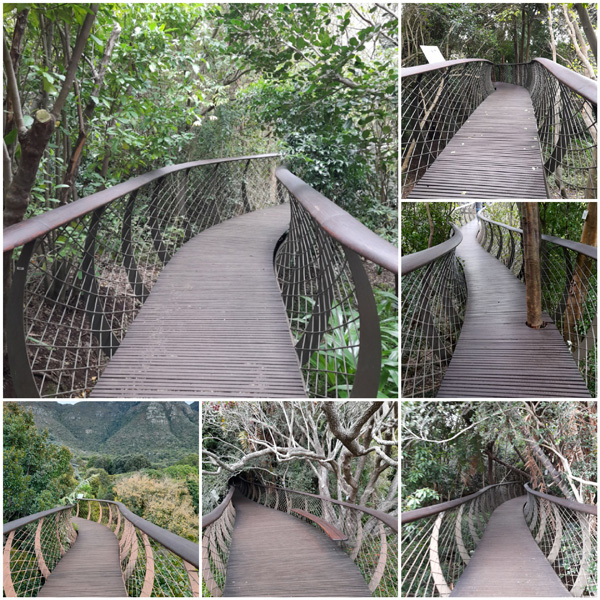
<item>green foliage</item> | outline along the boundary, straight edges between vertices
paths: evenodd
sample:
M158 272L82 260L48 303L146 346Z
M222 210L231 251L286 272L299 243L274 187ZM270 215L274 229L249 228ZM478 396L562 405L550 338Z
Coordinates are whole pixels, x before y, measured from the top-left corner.
M56 446L49 441L47 431L40 432L35 426L32 414L16 403L4 403L3 440L3 468L4 496L3 515L6 522L58 506L60 500L75 484L72 468L70 464L71 454L67 448Z
M401 252L403 256L427 249L429 245L429 239L431 232L428 213L428 208L433 224L433 235L430 247L435 246L447 240L450 234L451 213L457 204L453 202L403 202L401 208L401 225L402 229L401 244Z

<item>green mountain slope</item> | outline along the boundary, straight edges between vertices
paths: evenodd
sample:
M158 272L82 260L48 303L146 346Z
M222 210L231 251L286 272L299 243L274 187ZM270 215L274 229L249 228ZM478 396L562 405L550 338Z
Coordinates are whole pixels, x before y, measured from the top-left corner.
M52 440L69 447L77 454L106 454L116 456L127 454L140 453L154 460L191 453L199 453L199 402L189 405L184 402L171 402L115 401L107 402L83 401L73 405L46 401L31 401L19 403L31 409L38 428L47 429Z

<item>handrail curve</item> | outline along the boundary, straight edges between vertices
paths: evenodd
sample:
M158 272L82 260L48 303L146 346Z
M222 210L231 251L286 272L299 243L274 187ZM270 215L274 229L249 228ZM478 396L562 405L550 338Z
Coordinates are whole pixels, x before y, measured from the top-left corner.
M11 532L28 524L43 518L75 507L76 505L72 504L70 505L66 505L43 511L12 521L3 524L3 535L5 536Z
M597 566L598 554L597 515L597 506L568 500L533 490L526 483L527 502L524 507L524 517L533 537L546 558L572 596L578 597L587 596L596 596L598 576Z
M398 528L397 519L380 511L316 495L278 487L252 483L240 479L235 484L243 495L260 504L284 512L302 520L302 516L292 509L300 509L322 519L343 532L349 538L341 543L342 547L357 565L373 596L398 597ZM307 520L312 526L319 527L313 521Z
M403 257L401 259L402 268L401 275L404 276L412 272L429 264L451 252L463 241L463 235L458 226L451 222L452 237L437 245Z
M541 267L542 309L554 322L579 369L592 397L596 397L597 307L597 247L542 234L542 242L540 254ZM483 248L507 267L520 280L525 281L523 254L523 233L521 229L492 220L484 210L478 213L479 227L478 240Z
M398 250L284 168L276 169L276 153L194 161L158 169L7 228L4 232L4 251L11 259L12 284L8 290L5 325L11 379L17 397L88 397L148 297L164 266L184 244L206 229L242 214L290 201L292 216L288 235L280 240L273 259L307 393L317 397L375 397L379 389L382 347L379 312L361 256L398 275Z
M128 596L168 596L177 597L186 596L199 597L199 578L200 550L199 545L152 523L140 517L127 508L122 502L102 499L80 498L77 502L75 516L99 523L109 528L119 540L120 564ZM87 502L87 515L82 514L86 507ZM114 515L112 507L117 508Z

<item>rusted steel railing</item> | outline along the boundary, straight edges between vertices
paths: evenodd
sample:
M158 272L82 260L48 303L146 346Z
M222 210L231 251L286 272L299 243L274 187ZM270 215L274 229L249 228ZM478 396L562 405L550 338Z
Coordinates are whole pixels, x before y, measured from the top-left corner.
M199 597L199 545L166 530L143 519L132 512L120 502L100 499L79 499L77 503L75 516L103 524L113 531L119 541L120 564L128 596L143 597L153 596L166 597Z
M38 513L4 524L3 529L3 578L4 595L8 597L35 597L46 579L75 541L77 535L72 525L71 516L73 505L68 505Z
M401 69L403 93L402 106L402 150L401 163L402 197L406 198L419 180L458 130L483 100L494 91L493 80L525 86L530 93L538 127L537 140L541 148L549 196L553 198L595 198L597 189L597 83L547 59L535 59L528 63L516 64L496 64L480 59L463 59Z
M467 289L463 269L455 254L456 247L462 242L462 233L454 223L464 224L475 218L475 202L456 207L452 214L452 237L435 247L402 257L401 332L401 381L402 397L435 397L458 340L466 309Z
M402 86L401 161L401 196L405 198L455 134L484 99L494 91L491 80L492 65L490 61L478 59L463 59L401 69Z
M223 501L217 508L207 515L202 517L202 577L204 584L211 596L216 597L222 596L225 584L227 565L236 513L232 500L235 488L230 486L228 493Z
M398 249L375 234L339 207L281 166L277 171L279 195L291 204L291 222L288 234L276 251L275 266L283 299L308 393L311 397L377 397L381 368L381 342L379 317L371 286L362 262L362 257L398 275Z
M592 397L596 397L597 382L596 371L597 341L596 337L597 321L597 247L542 234L541 260L542 308L555 323L579 368ZM522 239L522 230L489 219L483 211L478 214L480 227L478 239L483 248L498 259L520 279L524 281L524 273Z
M487 486L478 492L465 497L424 508L402 513L401 517L402 533L402 597L422 597L449 596L454 585L462 573L480 540L488 520L495 508L504 502L523 494L523 484L513 482Z
M17 397L87 397L122 341L161 272L179 248L197 234L227 219L289 200L292 206L291 230L278 246L276 258L277 275L309 396L376 396L380 374L381 339L377 310L361 258L367 258L397 274L397 250L283 168L275 172L278 154L262 155L191 162L162 168L27 220L4 230L4 254L9 255L12 278L5 314L6 344L12 380Z
M597 506L571 501L535 491L526 484L527 500L524 511L526 521L536 542L572 596L597 596L598 552L597 519Z
M341 542L343 548L358 567L373 596L398 597L398 518L382 512L352 504L331 499L325 497L273 486L265 486L240 480L235 486L248 498L260 504L302 518L294 509L306 511L339 529L347 536L349 540ZM318 526L309 520L313 525Z
M538 135L550 198L597 198L597 82L587 78L547 59L535 59L528 63L494 65L495 80L525 86L530 92L538 127Z

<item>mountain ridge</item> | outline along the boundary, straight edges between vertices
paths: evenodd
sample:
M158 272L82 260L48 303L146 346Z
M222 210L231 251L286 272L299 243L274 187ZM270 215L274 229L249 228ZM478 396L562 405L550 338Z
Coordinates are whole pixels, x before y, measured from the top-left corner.
M182 401L82 401L75 404L62 404L50 401L27 401L18 403L31 410L37 427L48 431L51 441L68 447L77 455L105 454L114 456L128 454L144 454L151 460L199 452L199 403L195 402L189 405Z

